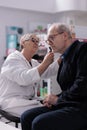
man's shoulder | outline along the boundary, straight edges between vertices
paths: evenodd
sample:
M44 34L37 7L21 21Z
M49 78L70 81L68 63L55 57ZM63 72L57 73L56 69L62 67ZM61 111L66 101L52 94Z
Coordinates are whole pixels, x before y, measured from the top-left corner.
M78 51L83 48L86 49L87 49L87 42L85 42L77 40L76 42L75 40L76 47L76 51Z
M78 40L77 40L73 43L75 43L79 46L87 45L87 42L82 41Z

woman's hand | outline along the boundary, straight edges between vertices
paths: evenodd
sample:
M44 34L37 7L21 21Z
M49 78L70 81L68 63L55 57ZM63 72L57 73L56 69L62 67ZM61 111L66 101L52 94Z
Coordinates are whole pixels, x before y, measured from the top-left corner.
M54 60L54 53L53 52L49 52L44 58L44 59L40 65L39 65L37 69L38 69L39 74L42 75L44 72L48 67Z
M54 53L53 52L49 52L49 54L48 52L44 58L42 63L44 63L48 65L50 65L54 60Z

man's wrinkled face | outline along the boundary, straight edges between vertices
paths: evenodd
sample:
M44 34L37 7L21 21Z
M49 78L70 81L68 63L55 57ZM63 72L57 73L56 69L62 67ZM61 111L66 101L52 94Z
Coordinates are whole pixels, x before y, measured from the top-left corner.
M62 32L58 33L57 30L58 29L55 29L54 27L52 28L48 31L47 40L47 42L52 48L54 52L57 52L62 53L62 51L65 45L64 42L64 37L63 39L64 35L64 32Z

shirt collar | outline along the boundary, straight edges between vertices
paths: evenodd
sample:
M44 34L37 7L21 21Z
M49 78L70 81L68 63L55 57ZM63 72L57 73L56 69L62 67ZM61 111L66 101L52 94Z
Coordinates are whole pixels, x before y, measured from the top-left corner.
M72 48L74 49L77 44L76 43L80 41L77 40L73 42L65 51L61 56L62 59L64 59L68 56L71 51L69 51L73 49Z

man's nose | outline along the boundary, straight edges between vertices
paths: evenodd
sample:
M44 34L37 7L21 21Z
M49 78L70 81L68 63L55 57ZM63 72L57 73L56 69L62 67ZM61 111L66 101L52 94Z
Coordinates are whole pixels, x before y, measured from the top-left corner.
M49 40L49 45L52 45L53 43L53 41L51 40Z

